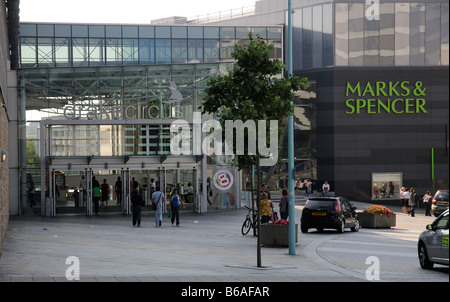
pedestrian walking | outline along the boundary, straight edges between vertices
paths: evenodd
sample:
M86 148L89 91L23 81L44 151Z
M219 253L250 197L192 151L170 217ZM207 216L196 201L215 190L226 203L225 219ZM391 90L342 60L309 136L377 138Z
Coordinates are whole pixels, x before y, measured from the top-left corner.
M115 183L115 187L114 185L116 195L117 205L120 205L122 201L122 182L120 176L116 179L118 180Z
M409 203L410 193L409 188L405 188L403 197L404 197L405 210L405 214L409 214L408 209L409 211Z
M306 192L308 197L312 197L312 182L311 180L307 180L306 185L305 183L306 187Z
M288 191L285 189L283 189L282 192L282 196L279 203L280 210L280 214L281 218L282 219L286 220L288 218L289 214L289 204Z
M432 196L430 191L427 191L425 195L423 197L423 202L425 209L425 216L431 216L431 212L430 210L431 208Z
M96 181L95 177L92 177L92 194L94 206L94 211L96 215L98 214L99 206L99 202L101 197L100 190L100 186L98 181Z
M144 205L144 201L142 197L137 190L133 190L131 199L132 209L132 213L133 217L132 218L132 222L133 226L135 226L139 227L141 226L142 208Z
M405 214L407 214L406 208L407 204L405 198L405 187L401 187L400 191L400 195L402 211Z
M182 200L180 194L179 196L178 191L179 190L175 189L174 190L171 201L171 208L172 214L171 219L172 227L175 221L176 223L177 228L178 227L180 223L179 218L179 212L180 202L184 207L184 204Z
M108 202L110 194L110 188L109 184L108 184L106 179L103 179L103 182L100 188L101 190L102 200L101 204L101 208L105 208L105 210L108 206Z
M164 193L161 192L159 186L156 186L155 191L152 195L152 204L156 206L155 209L155 221L156 227L161 227L162 223L162 206L165 202L165 198Z
M415 213L414 212L416 204L416 195L415 190L412 186L409 191L409 197L408 206L409 204L408 214L412 215L411 216L411 217L415 217Z

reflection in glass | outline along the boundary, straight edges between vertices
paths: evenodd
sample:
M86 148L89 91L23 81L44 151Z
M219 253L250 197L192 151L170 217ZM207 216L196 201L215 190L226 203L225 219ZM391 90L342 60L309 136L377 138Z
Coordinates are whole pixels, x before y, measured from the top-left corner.
M217 62L219 59L219 40L211 40L207 39L209 40L204 40L204 62Z
M323 51L323 66L325 67L333 65L333 29L332 4L324 4L323 7L323 47L322 45Z
M364 23L363 18L364 13L363 8L364 8L362 3L350 3L349 6L349 66L360 66L364 64Z
M173 39L172 42L172 63L186 63L187 59L187 40L185 39Z
M303 39L303 44L302 49L303 57L302 64L304 69L311 68L312 66L312 46L313 41L312 32L312 11L311 7L308 7L303 9L303 33L302 31Z
M35 67L37 62L36 55L36 38L22 37L20 38L21 42L20 52L21 58L21 62L22 66L27 67Z
M55 38L55 60L56 66L62 66L60 67L66 66L70 66L70 59L69 55L70 51L69 42L69 38Z
M142 64L154 64L155 62L155 44L154 39L139 39L139 62Z
M293 67L294 71L300 70L302 67L302 56L303 58L302 45L303 41L302 30L303 23L302 18L303 16L302 9L296 9L292 17L293 29L292 27L293 33L292 32L293 38ZM287 50L287 41L285 41L286 48ZM287 36L287 29L285 29L286 33Z
M313 55L312 67L314 68L322 67L322 29L323 31L322 22L322 7L323 6L319 5L313 7L313 47L312 51Z
M100 65L104 65L105 61L105 58L104 39L89 38L89 63L91 66Z
M390 66L394 65L394 58L395 40L394 42L395 34L395 3L380 3L380 24L379 35L380 33L379 42L379 49L380 47L379 56L379 65L386 66Z
M379 32L380 20L374 20L366 18L363 18L364 26L364 33L363 31L364 41L363 45L364 51L364 65L369 66L378 66L379 50ZM369 9L372 4L368 4L366 3L364 7L364 12Z
M442 3L441 6L441 64L444 65L449 65L449 3Z
M220 59L221 61L230 60L232 59L232 56L231 56L235 49L235 40L226 40L222 39L220 42Z
M335 41L336 45L335 58L335 62L336 66L348 66L348 3L336 3L335 8L336 12L335 13L336 22L335 29Z
M156 39L155 42L155 55L156 63L159 64L170 64L171 62L171 40L169 39Z
M100 125L100 156L122 156L122 125Z
M53 38L45 38L39 37L38 40L38 47L37 51L38 57L38 64L41 66L51 66L53 61Z
M76 125L75 128L75 156L84 156L99 155L98 143L99 143L99 125L86 125L88 126Z
M425 37L426 52L425 65L439 65L440 57L440 9L440 3L426 3L426 30Z
M139 40L137 39L123 39L123 50L122 48L123 54L123 63L124 65L131 64L137 64L139 61Z
M122 40L120 39L113 39L107 38L106 41L106 55L107 65L120 65L122 62Z
M51 156L70 156L74 155L73 152L73 126L51 126Z
M88 42L86 38L73 38L72 40L72 44L73 66L87 66L88 64Z
M188 42L188 62L191 63L198 63L203 62L203 40L201 39L189 39Z
M410 65L424 65L425 59L425 4L421 3L411 3L410 24L410 48Z
M410 3L396 3L395 6L395 65L409 65L410 43L409 44L410 37Z

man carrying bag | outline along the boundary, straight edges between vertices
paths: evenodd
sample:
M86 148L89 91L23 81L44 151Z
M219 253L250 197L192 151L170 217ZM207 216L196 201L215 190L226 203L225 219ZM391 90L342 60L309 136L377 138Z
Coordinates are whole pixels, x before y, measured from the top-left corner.
M165 201L164 193L160 192L160 188L161 187L157 186L154 193L152 195L152 206L155 211L155 219L156 227L161 227L162 221L162 204L166 202Z

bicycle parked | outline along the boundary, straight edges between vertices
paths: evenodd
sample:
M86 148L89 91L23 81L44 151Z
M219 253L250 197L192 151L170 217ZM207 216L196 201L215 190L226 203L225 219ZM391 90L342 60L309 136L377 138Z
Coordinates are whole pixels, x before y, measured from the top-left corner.
M247 206L243 206L249 210L246 216L246 218L242 226L242 227L241 231L243 235L249 234L248 233L252 227L254 231L253 232L256 237L258 233L257 232L258 227L257 224L257 211L253 210Z

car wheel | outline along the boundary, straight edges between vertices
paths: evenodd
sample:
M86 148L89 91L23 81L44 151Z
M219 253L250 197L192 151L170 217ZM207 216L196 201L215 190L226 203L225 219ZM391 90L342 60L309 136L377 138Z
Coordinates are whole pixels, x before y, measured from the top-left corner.
M434 265L434 263L429 260L425 245L422 242L419 246L418 253L419 260L421 268L426 269L432 269Z
M337 232L340 233L344 233L345 231L345 222L346 221L342 220L340 225L337 229Z
M301 229L302 233L307 233L308 232L308 228L304 226L301 226Z
M357 219L356 218L354 227L351 228L351 231L356 232L358 232L360 228L359 220Z

